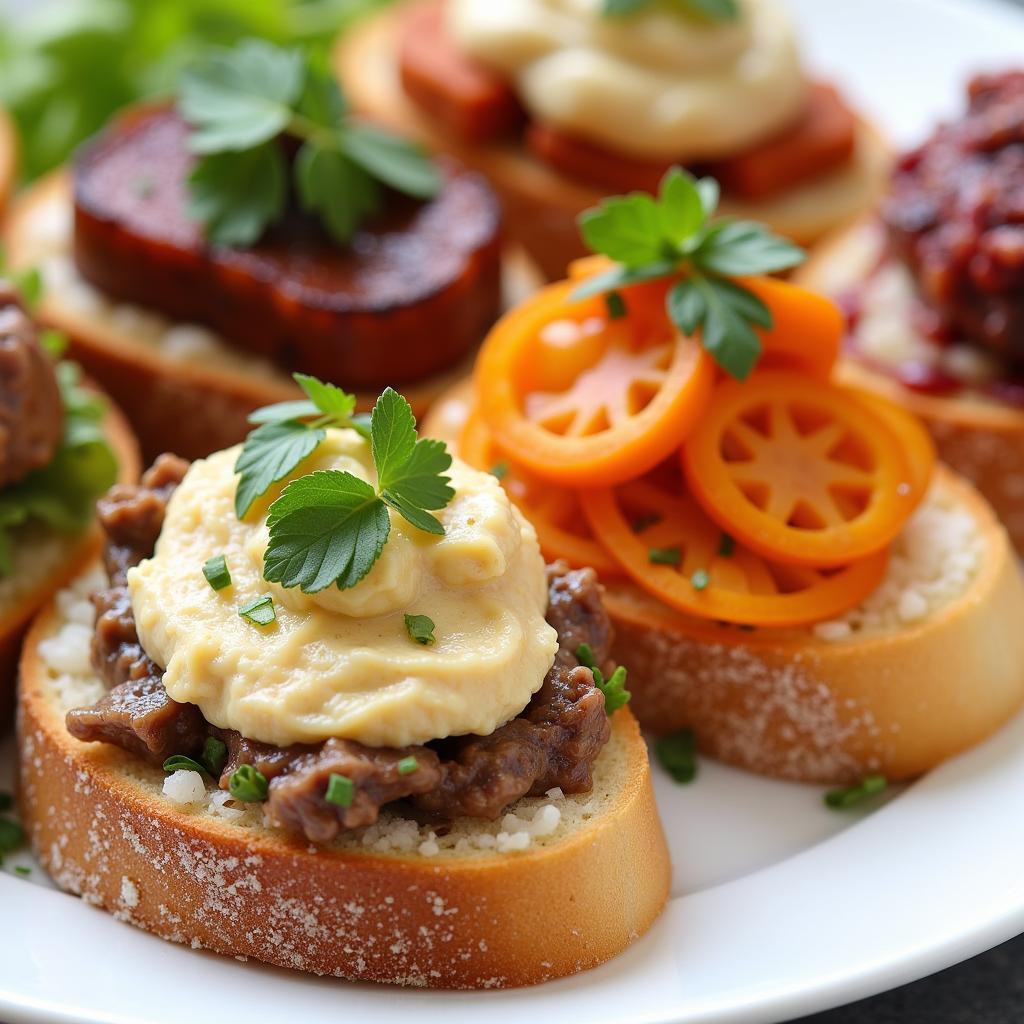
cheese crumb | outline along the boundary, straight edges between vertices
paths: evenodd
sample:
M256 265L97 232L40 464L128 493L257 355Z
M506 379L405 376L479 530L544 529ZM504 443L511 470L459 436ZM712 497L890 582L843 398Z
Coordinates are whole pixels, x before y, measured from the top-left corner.
M195 771L180 769L167 776L163 785L163 793L173 803L185 805L198 803L206 799L206 786L200 773Z

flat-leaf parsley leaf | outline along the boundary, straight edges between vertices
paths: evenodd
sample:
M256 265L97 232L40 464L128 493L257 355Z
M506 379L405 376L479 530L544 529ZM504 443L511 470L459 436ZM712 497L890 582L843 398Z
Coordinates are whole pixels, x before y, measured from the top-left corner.
M589 248L614 260L617 266L584 282L574 293L574 299L612 292L639 282L669 276L680 277L666 297L666 315L685 336L700 333L702 345L725 371L741 381L751 374L763 349L755 328L769 328L773 322L770 311L758 297L731 278L787 270L804 260L803 250L752 221L711 221L719 199L719 185L711 178L697 180L677 166L663 177L657 199L642 192L610 198L579 216L581 234Z

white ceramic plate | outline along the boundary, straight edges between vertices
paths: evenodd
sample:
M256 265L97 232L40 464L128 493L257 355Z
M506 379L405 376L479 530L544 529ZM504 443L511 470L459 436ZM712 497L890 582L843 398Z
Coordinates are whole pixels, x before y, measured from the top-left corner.
M769 1024L853 1000L938 970L1024 930L1024 716L981 747L934 772L865 818L826 811L815 788L770 782L704 762L698 783L684 789L659 776L659 800L676 865L672 900L651 933L617 960L585 975L527 990L454 994L392 989L322 980L176 947L146 935L47 887L37 866L29 882L0 872L0 1019L8 1024L66 1022L179 1024L189 1020L345 1020L400 1024L435 1016L449 1024L521 1024L522 1020L633 1024ZM1024 52L1024 13L996 0L790 0L804 27L808 52L817 70L842 83L901 146L921 138L937 118L960 108L964 80L972 71L1018 65ZM10 743L0 746L0 789L10 788Z

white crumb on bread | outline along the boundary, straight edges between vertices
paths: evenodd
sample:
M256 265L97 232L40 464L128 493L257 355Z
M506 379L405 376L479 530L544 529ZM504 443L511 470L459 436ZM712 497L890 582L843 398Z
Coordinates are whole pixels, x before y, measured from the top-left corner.
M517 852L556 842L591 818L602 801L602 778L607 786L608 771L596 770L594 792L569 798L559 789L551 789L542 797L522 798L502 818L493 822L468 818L449 823L418 822L389 807L383 807L377 823L344 834L327 848L378 854L419 854L426 857L467 856ZM55 630L40 641L39 652L63 711L97 701L105 689L90 664L93 610L88 596L104 583L102 574L95 570L79 578L58 594ZM262 831L269 828L261 803L246 804L236 800L198 772L180 769L167 775L137 761L132 773L138 783L157 794L181 813L215 817L240 828Z
M895 541L885 577L880 586L862 603L842 616L814 626L814 635L822 641L843 642L863 635L895 630L921 622L965 593L981 564L983 539L979 525L969 513L956 505L948 494L934 486Z
M88 316L115 334L153 347L169 358L186 363L215 366L286 384L291 379L268 361L234 348L215 332L200 325L188 323L175 324L157 312L132 304L109 299L79 274L71 255L73 228L72 209L63 190L55 190L29 210L19 259L24 265L38 267L46 289L60 295L62 303L75 313Z

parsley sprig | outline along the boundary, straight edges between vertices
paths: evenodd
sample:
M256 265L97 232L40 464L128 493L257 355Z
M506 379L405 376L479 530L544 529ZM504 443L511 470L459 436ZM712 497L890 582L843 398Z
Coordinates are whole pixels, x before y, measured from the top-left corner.
M307 395L308 399L283 402L255 410L248 419L258 427L247 437L235 466L240 478L235 498L235 510L239 518L243 518L256 500L276 482L290 474L325 438L327 427L355 429L369 439L369 417L355 413L356 398L336 386L301 373L292 376Z
M737 19L740 14L739 0L604 0L602 14L606 17L624 17L658 5L666 7L670 10L677 11L687 16L712 22L723 22Z
M585 282L572 296L578 299L618 290L629 285L679 274L683 276L669 291L665 305L670 319L683 334L690 336L700 330L702 344L724 370L741 381L755 368L763 348L754 327L771 328L771 311L756 295L733 279L738 276L770 273L791 268L804 260L804 251L756 222L723 219L711 221L719 203L719 186L713 178L696 179L676 166L662 178L658 198L639 192L609 199L582 214L578 221L584 240L593 251L608 256L619 265Z
M575 654L581 665L591 670L595 684L605 698L605 711L609 716L629 702L632 694L626 689L627 669L619 664L606 680L598 665L592 647L586 643L581 643L577 648Z
M417 438L413 413L407 401L390 387L379 397L370 416L369 433L377 480L376 487L350 473L337 470L317 471L292 481L270 507L268 516L269 540L264 557L264 578L288 588L299 587L304 593L316 593L333 584L342 590L352 587L365 577L379 558L390 533L389 506L420 531L442 536L444 527L431 512L444 508L455 495L445 474L452 461L444 442ZM325 433L322 427L312 428L312 450ZM272 458L273 472L278 474L281 460ZM289 459L299 449L290 449ZM314 397L317 389L306 389Z
M432 198L441 186L437 168L416 146L353 118L329 67L298 50L280 48L263 40L248 39L231 49L215 49L182 74L178 109L190 126L189 148L200 157L189 178L189 213L204 225L210 242L238 246L252 244L286 212L290 174L301 206L318 217L331 236L342 245L349 241L361 222L377 210L384 185L418 199ZM284 134L300 143L291 167L278 138Z

